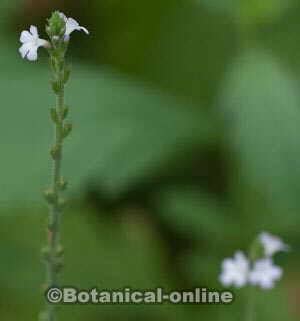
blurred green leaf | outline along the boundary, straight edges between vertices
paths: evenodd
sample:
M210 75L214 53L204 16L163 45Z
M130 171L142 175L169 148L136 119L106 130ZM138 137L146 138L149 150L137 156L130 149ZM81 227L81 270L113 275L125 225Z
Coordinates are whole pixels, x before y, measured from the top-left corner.
M71 82L67 90L67 102L70 106L70 116L74 124L74 131L66 142L63 171L70 182L73 191L77 191L88 183L100 186L106 193L115 195L158 171L163 166L168 167L169 159L185 153L186 150L209 143L214 135L216 128L208 115L162 94L153 88L141 84L104 69L97 69L93 67L85 67L75 64ZM9 55L2 56L3 72L0 76L1 94L5 116L0 118L1 149L0 186L1 190L0 201L28 201L40 199L41 190L47 185L51 169L49 150L52 138L52 126L49 120L49 110L55 101L51 94L47 70L40 62L33 64L21 60L16 51L11 48Z
M224 82L223 93L220 98L219 103L227 128L227 137L240 162L241 170L237 169L235 179L244 180L256 191L263 194L268 206L273 212L259 213L261 222L274 224L279 228L291 226L299 222L299 214L300 171L299 164L300 154L299 133L300 109L299 85L279 63L273 56L257 51L252 51L240 56L232 66Z
M207 241L211 247L224 241L229 234L232 235L237 227L234 218L230 215L230 211L228 207L217 200L213 195L209 195L204 192L201 189L194 186L183 186L179 187L166 188L158 191L155 203L160 214L163 219L178 232L188 237L193 238L199 241Z
M219 87L219 84L227 64L230 60L232 55L236 50L236 27L232 19L225 16L216 15L206 10L201 6L197 6L195 2L191 1L183 1L183 3L166 13L161 20L160 25L161 30L150 49L143 70L143 76L178 96L186 97L186 101L193 101L199 104L198 109L209 108L214 101L215 96Z

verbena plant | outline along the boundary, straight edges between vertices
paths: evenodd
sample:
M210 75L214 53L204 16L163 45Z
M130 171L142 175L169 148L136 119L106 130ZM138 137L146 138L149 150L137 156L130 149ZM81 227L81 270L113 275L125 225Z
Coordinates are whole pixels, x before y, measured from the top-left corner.
M43 250L43 255L46 265L47 274L46 287L49 288L59 287L59 282L58 277L62 266L63 254L63 249L61 245L61 223L62 213L65 202L62 196L62 192L67 188L67 181L63 178L62 173L63 146L65 140L72 131L72 124L66 120L70 109L65 104L65 87L70 77L70 68L66 61L66 54L69 46L71 33L76 30L83 31L87 34L89 33L87 29L80 26L78 22L72 18L68 18L61 12L55 11L49 19L46 26L46 30L49 40L40 39L37 27L31 26L29 31L22 31L20 39L22 45L19 50L22 57L31 61L36 61L38 58L38 50L41 46L47 49L50 59L50 63L52 74L52 89L56 97L56 106L50 109L50 114L54 127L55 136L53 145L50 152L53 161L52 178L51 186L45 192L45 196L49 206L48 240L48 244ZM41 314L40 320L47 321L53 321L57 320L56 310L54 305L47 304L47 308Z

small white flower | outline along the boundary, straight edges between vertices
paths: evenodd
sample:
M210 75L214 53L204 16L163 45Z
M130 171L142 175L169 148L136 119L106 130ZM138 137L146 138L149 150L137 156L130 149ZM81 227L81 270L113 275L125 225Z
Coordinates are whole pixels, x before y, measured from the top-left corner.
M78 22L74 19L66 16L64 13L60 12L61 17L65 20L66 24L65 39L69 41L70 35L73 31L83 31L87 34L89 34L89 31L84 27L80 26Z
M247 284L248 281L249 269L250 264L248 259L246 257L243 252L239 251L237 252L236 252L233 258L228 258L223 261L222 266L222 271L220 277L220 282L225 286L229 286L242 287Z
M271 234L267 232L264 232L259 235L259 239L264 248L265 254L267 257L271 257L272 256L276 253L282 251L287 251L289 248L280 238Z
M20 43L21 41L22 45L19 50L20 54L21 54L22 58L26 58L31 61L34 61L38 59L37 51L39 47L45 47L49 46L49 43L45 40L39 38L37 27L33 26L30 27L30 32L28 31L22 31L20 38Z
M272 260L270 258L267 258L256 261L253 268L251 272L250 271L249 280L250 284L259 286L263 289L270 289L274 287L274 283L282 277L283 272L281 268L273 264Z

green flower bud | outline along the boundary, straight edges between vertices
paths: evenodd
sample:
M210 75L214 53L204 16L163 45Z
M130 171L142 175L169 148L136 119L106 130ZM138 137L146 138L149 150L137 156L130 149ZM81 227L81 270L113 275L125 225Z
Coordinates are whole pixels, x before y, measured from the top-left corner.
M52 88L55 94L57 94L57 95L61 92L62 88L61 83L58 81L52 81Z
M44 191L44 196L46 200L49 204L55 204L57 201L57 196L52 189L47 189L49 190Z
M59 244L56 250L56 256L61 258L64 254L64 248L60 245Z
M68 182L64 179L62 177L58 183L58 188L62 191L66 189L68 185Z
M57 112L55 108L51 108L50 111L52 121L57 124L59 122L59 118Z
M58 146L53 146L50 151L50 153L53 159L55 160L59 158L61 154L61 148Z
M67 83L70 77L71 72L71 68L69 66L65 66L64 73L64 78L63 80L65 85Z
M64 119L66 119L68 115L69 111L69 109L66 105L63 110L62 117Z
M59 11L54 11L51 16L48 20L48 24L46 27L46 31L51 39L55 42L58 41L63 38L66 30L66 23L63 17Z
M66 123L63 128L63 137L66 138L71 132L73 127L71 123Z

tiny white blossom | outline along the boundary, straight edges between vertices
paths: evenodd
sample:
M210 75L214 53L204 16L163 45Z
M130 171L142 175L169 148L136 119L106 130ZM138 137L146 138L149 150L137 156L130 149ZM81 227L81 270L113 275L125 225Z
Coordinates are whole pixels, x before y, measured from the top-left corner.
M74 19L70 17L66 17L66 16L64 13L60 12L61 17L65 20L66 24L65 39L69 41L70 35L73 31L83 31L87 34L89 34L89 31L84 27L80 26L78 22Z
M259 239L264 248L265 254L267 257L271 257L272 256L276 253L282 251L287 251L289 248L280 238L271 234L267 232L264 232L259 235Z
M39 38L37 27L33 26L31 26L29 31L22 31L20 38L20 43L21 41L22 45L19 50L20 54L21 54L22 58L26 58L31 61L33 61L37 60L38 56L37 52L39 47L45 47L49 46L49 45L48 41Z
M282 277L283 272L281 268L273 264L272 260L269 258L264 258L266 259L261 259L255 262L254 266L252 270L249 275L249 280L250 284L259 286L263 289L270 289L274 287L274 283Z
M248 281L249 269L250 264L248 259L246 257L243 252L239 251L237 252L236 252L233 258L228 258L223 261L222 266L222 271L219 279L221 283L225 286L231 286L231 285L239 288L244 286L246 285Z

